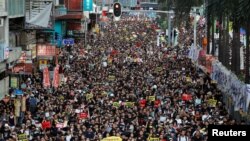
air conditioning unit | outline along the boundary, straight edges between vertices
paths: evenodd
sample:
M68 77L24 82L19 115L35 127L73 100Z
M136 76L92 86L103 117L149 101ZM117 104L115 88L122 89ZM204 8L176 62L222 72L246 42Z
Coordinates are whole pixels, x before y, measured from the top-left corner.
M4 19L2 18L0 18L0 27L3 27L4 25Z

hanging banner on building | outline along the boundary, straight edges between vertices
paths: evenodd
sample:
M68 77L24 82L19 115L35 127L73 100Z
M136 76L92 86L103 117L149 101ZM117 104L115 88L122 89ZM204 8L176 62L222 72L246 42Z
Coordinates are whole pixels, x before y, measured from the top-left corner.
M50 79L48 67L45 67L43 70L43 86L46 87L50 87Z
M11 77L11 81L10 79L11 83L10 81L11 88L18 88L18 78L16 77Z
M41 1L40 3L39 1L35 3L42 6L38 7L42 10L38 11L37 11L33 9L27 10L30 12L28 12L29 14L27 15L32 15L27 17L26 18L25 24L26 28L39 29L45 29L43 28L49 29L53 28L53 19L51 15L53 11L52 8L52 2L50 3L45 3Z
M54 89L55 88L58 88L59 84L60 77L59 74L59 65L57 65L54 70L53 84Z
M83 11L93 11L93 0L84 0L84 4Z

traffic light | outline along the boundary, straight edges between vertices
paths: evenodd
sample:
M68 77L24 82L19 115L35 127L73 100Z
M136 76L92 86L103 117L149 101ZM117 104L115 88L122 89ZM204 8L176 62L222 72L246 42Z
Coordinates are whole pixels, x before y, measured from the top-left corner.
M122 13L121 8L121 4L119 3L114 3L113 7L114 17L119 18L120 17Z

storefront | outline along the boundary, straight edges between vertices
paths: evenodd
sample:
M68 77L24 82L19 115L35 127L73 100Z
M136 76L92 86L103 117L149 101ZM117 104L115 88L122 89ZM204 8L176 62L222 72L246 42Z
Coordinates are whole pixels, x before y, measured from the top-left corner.
M32 54L32 51L31 50L27 51L22 51L20 58L19 58L13 66L9 68L9 76L10 84L9 82L10 88L15 89L20 87L20 85L24 80L21 78L26 78L27 75L31 75L33 72Z

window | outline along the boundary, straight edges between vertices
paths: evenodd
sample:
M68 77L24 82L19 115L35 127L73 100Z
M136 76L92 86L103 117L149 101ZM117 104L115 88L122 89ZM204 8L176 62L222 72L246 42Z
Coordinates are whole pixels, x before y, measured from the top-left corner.
M5 21L0 19L1 23L0 24L0 41L4 41L5 37L5 33L4 35L5 31L4 25L3 21ZM1 24L2 24L2 25L1 26Z
M4 22L3 18L0 18L0 27L3 27L4 23Z
M62 5L64 5L64 0L59 0L59 4Z

